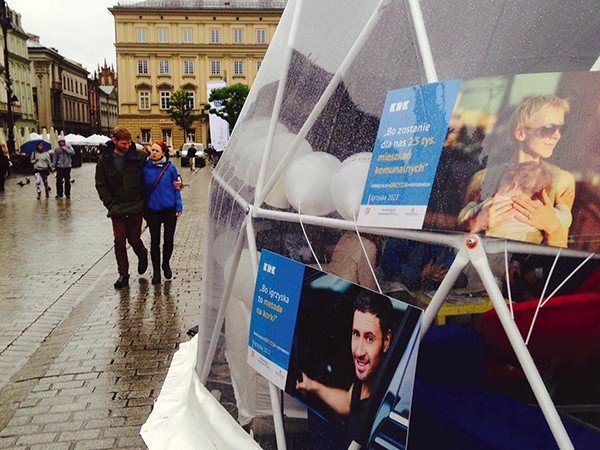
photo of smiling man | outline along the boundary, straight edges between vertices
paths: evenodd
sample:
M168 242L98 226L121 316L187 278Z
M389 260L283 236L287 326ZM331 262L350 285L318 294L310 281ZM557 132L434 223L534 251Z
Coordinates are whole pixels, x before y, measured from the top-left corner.
M348 390L325 385L310 378L303 371L302 378L296 382L296 389L303 395L311 394L317 396L338 414L344 416L349 416L349 424L353 423L360 416L365 405L371 395L378 372L392 341L393 333L390 321L392 314L392 307L390 298L367 292L361 292L354 301L354 308L351 338L351 348L354 365L354 374L355 380Z
M423 311L397 299L361 287L329 274L307 267L304 279L285 388L285 392L299 400L309 408L308 420L311 430L312 448L346 449L352 440L364 446L377 437L380 423L386 422L386 430L394 429L392 440L401 448L406 443L417 353L417 339ZM390 425L390 412L401 407L403 419Z

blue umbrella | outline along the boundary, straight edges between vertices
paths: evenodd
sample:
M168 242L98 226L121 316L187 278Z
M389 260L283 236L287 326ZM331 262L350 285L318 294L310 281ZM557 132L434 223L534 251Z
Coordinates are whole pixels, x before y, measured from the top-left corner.
M40 139L33 139L35 140L30 140L22 144L20 147L22 153L31 154L35 152L39 143L43 143L44 145L44 150L46 151L51 149L51 144L48 142L44 140Z

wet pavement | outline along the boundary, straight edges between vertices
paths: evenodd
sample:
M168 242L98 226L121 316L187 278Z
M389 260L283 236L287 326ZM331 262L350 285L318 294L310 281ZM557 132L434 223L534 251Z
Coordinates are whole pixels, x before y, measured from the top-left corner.
M113 251L111 223L94 189L95 164L89 163L72 170L73 186L70 200L54 198L55 176L51 177L52 191L49 198L36 199L33 176L12 176L6 183L6 194L0 194L0 257L2 272L0 279L0 448L39 449L79 449L146 448L139 434L164 381L173 355L180 343L190 339L185 333L198 321L202 265L202 247L210 168L201 169L192 175L188 169L181 170L187 185L183 190L184 214L178 223L172 265L174 279L157 286L150 284L151 267L143 277L131 276L129 289L117 291L111 286L118 276ZM136 258L129 249L132 268L136 268ZM149 233L145 231L142 238L149 247ZM21 187L18 182L27 178L32 182Z

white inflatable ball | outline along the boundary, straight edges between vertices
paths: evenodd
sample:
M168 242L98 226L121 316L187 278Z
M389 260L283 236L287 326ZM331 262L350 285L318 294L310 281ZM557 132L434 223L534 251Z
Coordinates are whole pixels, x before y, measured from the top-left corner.
M371 161L372 152L361 152L348 157L336 170L332 176L330 188L332 200L338 213L346 220L354 221L357 214L358 214Z
M289 165L284 181L284 189L287 200L296 210L304 214L322 216L332 212L336 209L331 197L330 186L332 176L341 163L335 156L322 152L314 152L301 156L295 160Z

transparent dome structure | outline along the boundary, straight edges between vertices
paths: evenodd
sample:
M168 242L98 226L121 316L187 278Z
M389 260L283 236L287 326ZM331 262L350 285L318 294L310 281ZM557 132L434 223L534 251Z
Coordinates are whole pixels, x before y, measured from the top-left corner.
M503 267L506 251L556 256L557 248L482 238L483 245L475 254L464 244L469 235L441 219L422 230L358 228L352 212L364 185L364 170L375 142L388 91L437 81L497 76L498 97L509 106L514 103L515 77L524 74L539 74L540 86L558 86L554 74L592 71L600 68L600 2L522 1L366 0L359 3L346 1L289 0L229 143L212 175L204 257L198 348L195 370L202 383L206 381L221 331L225 333L226 351L237 401L239 423L244 425L257 415L274 414L277 429L282 427L277 394L245 364L254 285L260 251L265 249L327 271L332 249L346 232L377 242L379 237L405 239L452 248L457 256L425 313L426 330L432 323L442 302L461 272L470 264L482 266L473 271L491 296L505 307L499 316L522 365L559 448L574 448L545 385L510 314L488 260L496 258ZM586 152L588 171L581 175L597 194L600 166L597 153ZM583 244L562 254L582 261L599 248L592 238ZM599 95L598 77L590 77L591 95ZM460 183L464 190L473 171ZM381 290L383 282L367 287ZM280 429L278 444L282 445L283 433ZM586 144L599 137L592 134Z

